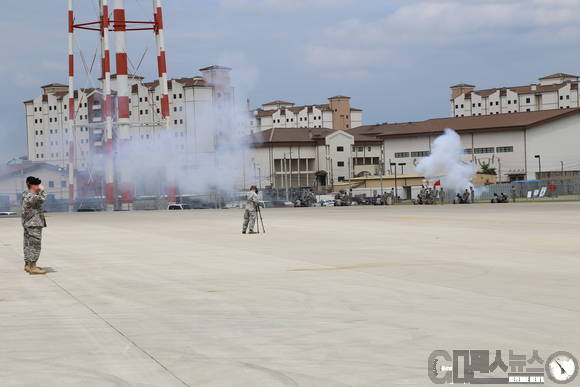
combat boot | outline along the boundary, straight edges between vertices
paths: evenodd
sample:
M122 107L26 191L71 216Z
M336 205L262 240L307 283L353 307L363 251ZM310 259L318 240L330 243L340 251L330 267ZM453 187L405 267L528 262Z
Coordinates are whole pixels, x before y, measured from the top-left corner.
M30 270L30 266L31 264L26 262L24 268L25 272L29 272Z
M32 275L42 274L46 274L46 271L38 267L37 267L35 262L31 263L30 265L28 273Z
M255 231L251 230L247 233L250 234L257 234Z
M246 230L242 230L242 234L246 234Z

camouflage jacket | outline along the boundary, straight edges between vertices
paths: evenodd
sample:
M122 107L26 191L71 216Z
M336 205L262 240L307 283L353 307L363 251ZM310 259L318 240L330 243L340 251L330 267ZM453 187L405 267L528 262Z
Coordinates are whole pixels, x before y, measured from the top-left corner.
M257 208L259 202L258 195L253 191L249 191L247 195L247 199L246 208L247 209L251 211L255 211Z
M45 201L47 196L45 192L40 190L39 194L28 191L24 191L22 195L22 223L23 227L46 227L46 222L43 210L43 204Z

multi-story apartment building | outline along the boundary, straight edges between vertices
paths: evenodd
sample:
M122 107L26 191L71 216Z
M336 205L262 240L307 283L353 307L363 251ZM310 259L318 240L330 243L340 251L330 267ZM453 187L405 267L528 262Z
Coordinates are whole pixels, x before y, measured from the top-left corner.
M286 188L313 187L322 187L349 180L355 177L362 176L377 175L382 173L382 140L374 136L362 135L354 131L329 129L325 128L291 128L270 129L252 134L251 139L253 150L251 154L251 161L254 166L254 175L249 174L249 178L263 186L270 186L275 189Z
M253 110L253 118L250 123L252 132L268 130L274 128L327 128L332 129L345 130L362 125L362 120L363 110L350 107L350 97L342 96L329 97L329 104L295 106L295 103L278 100L263 104L261 108Z
M224 120L231 120L234 114L221 114L225 110L233 109L233 89L230 84L229 67L211 66L200 70L201 76L173 79L169 81L170 118L166 129L161 123L160 99L162 95L158 81L144 82L143 76L129 75L130 99L130 141L146 143L153 140L155 134L163 133L178 140L175 144L175 151L184 155L187 159L196 157L200 153L211 153L220 135L220 130L228 124ZM69 156L70 136L67 128L68 110L68 85L53 83L41 87L42 94L33 99L24 102L26 116L28 151L28 159L34 162L43 162L65 168ZM104 127L102 109L104 105L100 88L75 90L75 165L78 170L88 170L102 163ZM111 84L114 98L116 87L116 75L111 75Z
M575 75L559 73L539 78L539 83L523 86L504 87L480 90L476 90L474 85L463 83L451 86L451 117L460 117L475 116L522 112L527 112L556 109L576 108L580 106L580 92L578 86L580 78Z

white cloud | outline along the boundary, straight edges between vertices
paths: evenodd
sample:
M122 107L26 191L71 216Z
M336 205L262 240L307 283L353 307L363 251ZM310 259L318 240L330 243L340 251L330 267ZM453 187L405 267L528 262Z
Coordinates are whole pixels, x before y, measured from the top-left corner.
M423 52L432 52L445 48L476 47L484 43L510 44L514 46L527 46L536 48L542 45L560 45L580 42L580 29L577 25L580 18L580 0L409 0L402 3L391 12L373 20L358 17L345 20L326 28L320 37L310 42L304 49L308 64L346 70L354 70L367 68L378 63L395 62L408 55L410 50L415 50L418 57Z
M317 9L322 9L329 11L335 10L350 5L356 5L356 0L221 0L220 5L221 9L237 11L241 10L250 11L276 11L293 12Z
M335 68L366 67L381 64L384 58L384 54L383 50L369 48L367 49L329 47L317 45L309 45L306 49L306 61L310 64L323 67L329 66Z

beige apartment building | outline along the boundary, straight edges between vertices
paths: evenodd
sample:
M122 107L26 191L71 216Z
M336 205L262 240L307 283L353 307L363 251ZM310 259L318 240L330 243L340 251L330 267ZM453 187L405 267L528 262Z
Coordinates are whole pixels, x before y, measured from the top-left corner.
M161 125L160 97L162 93L158 81L145 82L143 76L129 75L130 99L130 140L147 145L156 135L161 133L174 139L175 154L181 154L186 162L191 162L200 154L213 152L222 127L226 124L223 120L232 118L235 114L223 114L224 109L229 110L233 109L233 89L230 84L229 68L220 66L210 66L199 70L202 75L168 80L169 92L170 114L168 122L168 129ZM68 85L52 83L41 87L42 92L39 96L24 102L27 133L28 160L35 162L42 162L61 167L66 167L69 155L70 137L67 127L68 111ZM75 166L79 171L97 169L102 165L104 127L102 110L104 105L101 90L97 88L75 90L76 121ZM116 77L113 73L110 80L114 98L116 94ZM240 132L240 136L249 134Z
M578 86L580 78L576 75L557 73L540 78L537 83L521 86L516 86L477 90L474 85L463 83L451 86L451 117L464 117L539 111L557 109L564 109L580 107L580 94Z
M382 140L374 136L366 136L349 131L324 128L275 128L253 133L252 138L251 162L255 167L249 179L258 182L262 187L269 186L275 189L306 187L324 187L359 176L375 175L380 173L382 154Z
M350 97L344 96L335 96L329 98L327 104L296 106L294 103L280 100L273 101L262 105L261 107L252 111L253 118L250 123L251 131L254 132L268 130L274 128L324 128L346 130L362 125L363 115L363 111L350 106Z

